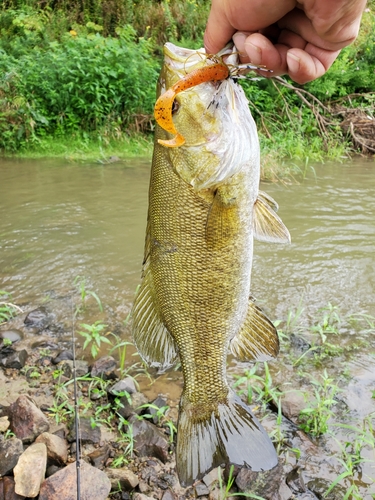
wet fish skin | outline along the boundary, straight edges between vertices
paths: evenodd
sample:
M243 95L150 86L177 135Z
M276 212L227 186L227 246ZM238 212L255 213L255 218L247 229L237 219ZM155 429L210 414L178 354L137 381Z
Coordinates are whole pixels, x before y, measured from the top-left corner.
M210 470L224 462L248 466L255 470L267 470L277 465L277 457L270 439L251 411L229 387L226 378L226 360L229 349L241 360L268 360L276 356L279 348L276 329L250 297L250 284L254 235L264 240L287 242L290 235L272 208L273 200L259 193L259 149L256 128L241 89L231 79L220 83L206 82L177 96L179 110L174 117L176 128L187 140L183 146L171 149L158 143L158 139L166 140L171 136L157 126L149 194L149 207L142 283L133 306L133 336L140 354L148 364L162 370L172 366L179 355L184 378L184 388L180 403L177 444L177 469L181 483L187 486ZM185 73L210 62L196 52L166 44L165 62L159 82L159 93L170 87Z

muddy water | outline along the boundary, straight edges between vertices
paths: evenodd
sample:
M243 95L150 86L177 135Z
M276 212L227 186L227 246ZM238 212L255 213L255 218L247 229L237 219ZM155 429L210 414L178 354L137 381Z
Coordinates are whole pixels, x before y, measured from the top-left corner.
M71 287L76 275L86 276L87 286L98 294L104 304L128 310L139 279L143 248L147 203L149 160L133 160L105 166L94 164L79 165L60 160L24 161L0 160L0 288L11 293L15 301L32 302L41 301L50 290L57 292ZM315 167L315 175L311 171L306 179L299 184L283 185L266 184L261 187L274 197L280 205L279 213L291 232L292 246L256 243L252 283L253 293L268 309L273 317L281 318L302 299L308 316L329 302L339 306L343 312L360 312L375 313L374 297L375 285L375 167L371 162L359 161L349 164Z

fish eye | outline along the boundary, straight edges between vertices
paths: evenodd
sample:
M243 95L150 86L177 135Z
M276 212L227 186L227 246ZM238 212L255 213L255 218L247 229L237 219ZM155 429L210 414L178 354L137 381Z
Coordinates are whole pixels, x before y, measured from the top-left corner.
M174 115L179 110L180 106L179 102L175 99L174 100L172 106L172 115Z

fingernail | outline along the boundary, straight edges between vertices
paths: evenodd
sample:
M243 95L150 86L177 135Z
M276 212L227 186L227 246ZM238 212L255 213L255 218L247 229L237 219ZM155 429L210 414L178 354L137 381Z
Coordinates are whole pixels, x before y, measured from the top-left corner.
M287 55L287 62L288 68L290 73L296 73L299 71L300 67L300 58L295 55L292 53L288 52Z
M241 57L246 57L247 55L245 50L244 52L244 45L247 35L244 33L240 32L236 32L233 36L232 39Z
M262 49L259 47L249 42L245 42L245 46L247 49L247 53L249 57L251 62L256 65L261 65L262 63Z

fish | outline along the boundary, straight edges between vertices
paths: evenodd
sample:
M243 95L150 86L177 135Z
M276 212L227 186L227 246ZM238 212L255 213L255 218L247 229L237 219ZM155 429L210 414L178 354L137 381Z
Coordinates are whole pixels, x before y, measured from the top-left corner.
M277 465L277 453L266 432L251 410L229 386L226 375L227 357L230 352L240 361L269 361L277 356L279 344L276 328L252 297L250 290L254 238L264 241L290 243L289 232L277 214L277 203L269 196L259 190L260 174L260 154L257 130L244 93L238 82L238 53L233 45L213 56L206 54L204 49L194 50L179 47L167 42L164 47L164 62L158 82L156 112L157 121L149 191L149 201L142 278L132 309L132 333L135 345L144 362L162 372L180 361L184 382L179 408L176 453L176 468L181 485L189 486L214 468L225 463L248 467L254 471L270 470ZM217 79L211 77L213 64L227 67Z

